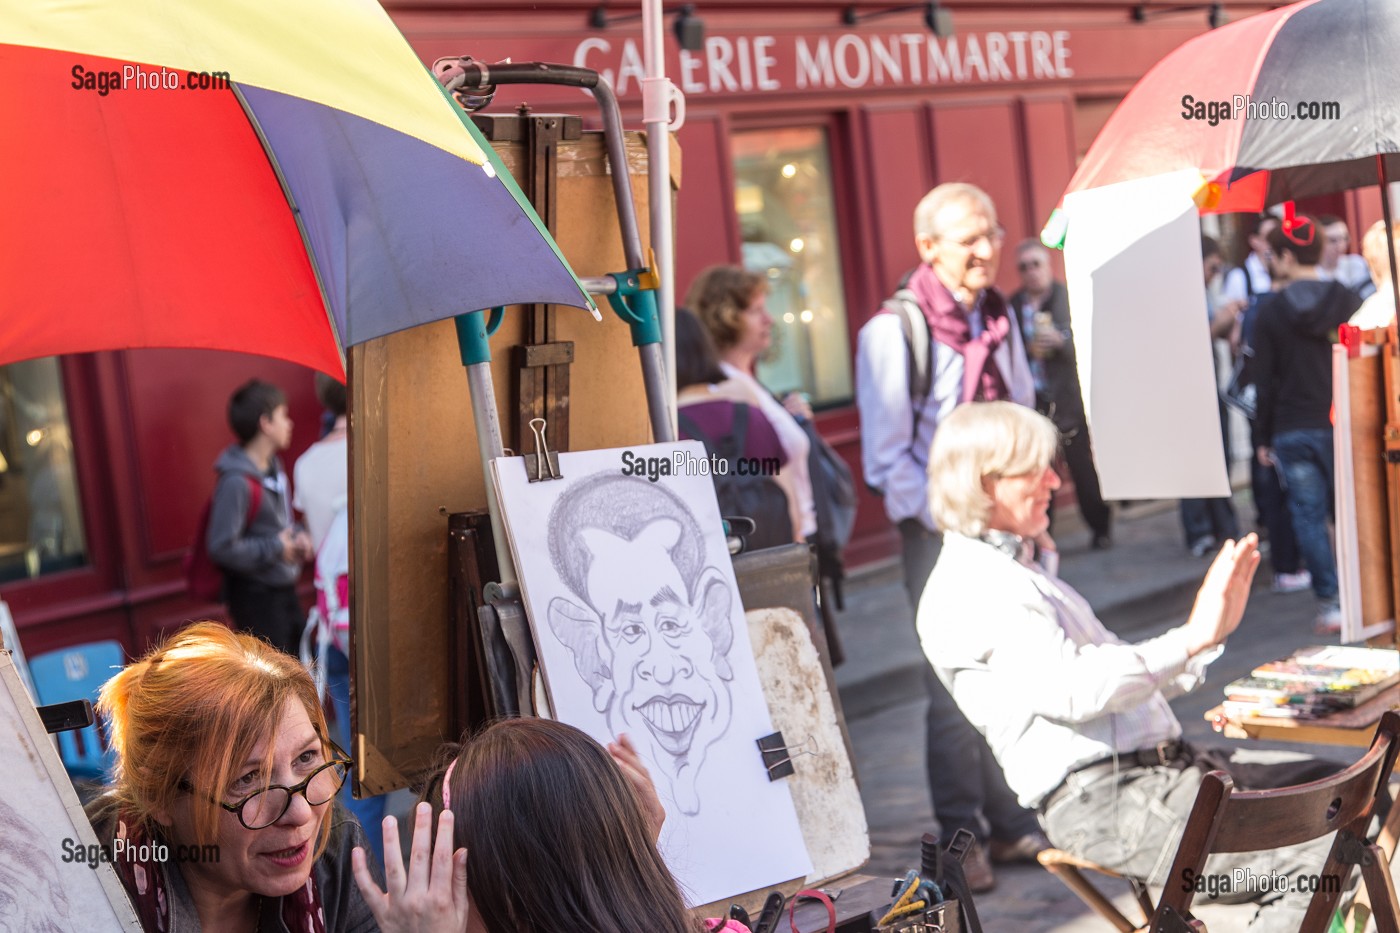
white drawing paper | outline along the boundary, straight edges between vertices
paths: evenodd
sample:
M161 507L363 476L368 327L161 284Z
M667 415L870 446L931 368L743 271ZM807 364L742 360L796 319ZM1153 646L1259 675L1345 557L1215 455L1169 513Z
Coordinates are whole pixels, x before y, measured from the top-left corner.
M140 926L109 860L92 864L91 854L97 853L97 839L82 810L72 786L6 651L0 651L0 785L5 789L0 798L0 929L26 930L35 933L68 933L77 929L97 933L139 933Z
M1203 278L1198 213L1191 196L1200 183L1200 174L1190 170L1077 192L1066 197L1064 208L1068 221L1064 258L1080 379L1102 492L1106 500L1229 496Z
M669 465L696 465L706 457L701 443L683 443L559 454L560 480L529 483L522 458L494 460L498 496L555 718L581 728L602 743L626 732L644 757L668 812L659 848L693 905L705 904L807 875L812 870L789 791L782 780L770 782L755 741L773 731L724 537L712 478ZM654 466L654 479L622 472L639 461Z

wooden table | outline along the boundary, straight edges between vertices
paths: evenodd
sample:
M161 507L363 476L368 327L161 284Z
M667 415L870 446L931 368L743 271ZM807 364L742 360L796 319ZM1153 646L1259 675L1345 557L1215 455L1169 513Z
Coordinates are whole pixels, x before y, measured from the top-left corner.
M1354 709L1341 711L1319 719L1299 720L1264 717L1243 717L1227 715L1221 705L1207 711L1204 718L1212 724L1216 731L1229 738L1240 739L1250 738L1289 742L1330 744L1369 747L1377 724L1385 711L1400 708L1400 684L1391 687Z
M1204 717L1219 732L1229 738L1242 739L1246 738L1305 743L1315 743L1369 747L1381 716L1388 710L1400 708L1400 684L1389 688L1358 707L1313 720L1294 720L1263 717L1243 717L1226 715L1222 705L1207 711ZM1384 852L1388 862L1394 858L1397 840L1400 836L1400 804L1392 807L1376 841ZM1358 895L1358 903L1370 904L1364 885Z

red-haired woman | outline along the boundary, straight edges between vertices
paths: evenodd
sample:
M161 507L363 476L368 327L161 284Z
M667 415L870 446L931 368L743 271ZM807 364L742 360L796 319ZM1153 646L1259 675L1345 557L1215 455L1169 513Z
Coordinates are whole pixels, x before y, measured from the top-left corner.
M368 840L356 821L332 804L351 762L330 740L312 678L301 663L265 642L213 622L197 622L119 673L103 687L99 706L110 721L117 765L115 785L88 809L100 839L111 846L114 865L148 933L274 933L354 933L376 929L375 922L350 875L349 852Z

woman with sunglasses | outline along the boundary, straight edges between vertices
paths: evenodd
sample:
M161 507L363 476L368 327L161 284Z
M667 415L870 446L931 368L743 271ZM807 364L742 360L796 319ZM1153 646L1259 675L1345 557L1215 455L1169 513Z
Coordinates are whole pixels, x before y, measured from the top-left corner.
M368 840L353 818L332 804L352 762L330 739L311 674L296 660L265 642L213 622L197 622L116 675L103 688L99 707L108 720L117 761L115 783L88 811L147 933L354 933L377 927L350 874L350 851Z

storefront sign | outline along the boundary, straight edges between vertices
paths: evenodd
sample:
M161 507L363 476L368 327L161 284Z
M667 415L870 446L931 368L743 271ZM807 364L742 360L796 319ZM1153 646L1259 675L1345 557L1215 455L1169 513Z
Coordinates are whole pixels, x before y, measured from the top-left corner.
M915 87L1065 79L1075 76L1070 64L1069 31L993 31L940 38L927 32L883 34L708 36L703 51L679 51L679 68L670 72L682 91L689 94ZM644 71L640 42L634 39L591 36L576 44L571 63L604 73L620 96L639 93Z

